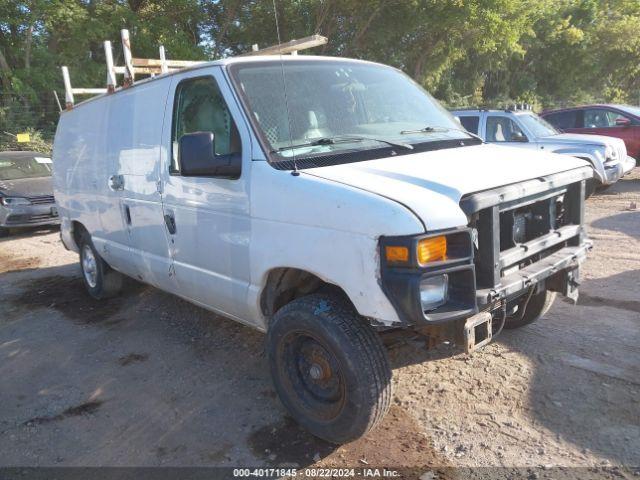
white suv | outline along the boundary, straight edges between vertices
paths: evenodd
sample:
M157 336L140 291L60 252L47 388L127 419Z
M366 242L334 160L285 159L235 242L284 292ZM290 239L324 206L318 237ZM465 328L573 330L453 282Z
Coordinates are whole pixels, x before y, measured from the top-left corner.
M379 333L391 330L426 328L432 337L452 339L469 351L487 343L501 328L522 326L545 314L557 292L576 299L579 267L590 245L583 228L584 188L593 171L584 161L572 157L485 145L461 129L455 119L413 81L394 68L362 61L310 56L270 57L225 59L149 79L76 105L61 115L54 146L54 186L62 223L62 240L68 248L78 252L87 289L96 299L112 296L120 290L125 274L267 333L266 347L276 391L294 418L314 434L337 444L355 439L376 425L387 411L391 397L391 373Z
M485 110L481 109L452 110L465 129L491 143L514 146L534 150L541 150L573 156L587 160L594 168L594 178L587 182L587 197L597 189L604 189L614 184L622 177L628 174L636 165L636 160L628 155L624 141L618 138L599 135L590 135L560 132L545 120L530 110L526 109Z

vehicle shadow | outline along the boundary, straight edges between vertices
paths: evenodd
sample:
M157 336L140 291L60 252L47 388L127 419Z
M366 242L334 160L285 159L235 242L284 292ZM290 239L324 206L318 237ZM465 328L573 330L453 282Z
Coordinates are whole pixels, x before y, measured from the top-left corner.
M582 292L577 307L558 300L546 317L528 326L515 330L505 330L497 341L512 350L526 356L533 367L533 376L530 383L528 413L541 425L557 434L559 439L579 446L583 452L595 452L623 465L640 465L640 419L638 403L640 396L640 353L637 348L640 341L640 303L637 299L637 286L640 282L640 269L621 273L607 277L585 281L581 287ZM616 291L616 298L604 293Z
M640 172L640 167L636 167L629 175L619 180L614 184L605 190L601 192L597 193L597 195L602 195L607 196L619 194L623 193L638 192L640 189L640 179L636 172Z
M59 226L57 225L46 226L26 227L15 228L11 227L9 235L4 237L0 237L0 243L8 241L31 237L43 236L59 231Z
M599 229L619 232L636 238L640 238L640 210L635 211L628 211L605 217L596 220L591 223L592 226Z
M288 417L271 384L261 333L155 289L130 280L120 297L98 301L86 294L76 265L71 264L29 271L0 274L0 377L5 388L0 388L0 401L4 435L0 435L0 450L7 453L4 461L11 464L42 465L189 465L320 466L361 467L372 461L384 466L431 467L447 465L433 449L431 441L404 410L394 405L381 425L364 438L339 448L310 435ZM28 455L35 450L43 452L37 461Z

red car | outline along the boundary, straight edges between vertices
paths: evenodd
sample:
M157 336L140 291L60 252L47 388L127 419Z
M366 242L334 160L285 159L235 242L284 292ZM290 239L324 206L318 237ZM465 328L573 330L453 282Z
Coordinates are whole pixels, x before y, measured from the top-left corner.
M626 145L628 156L638 159L640 155L640 107L626 105L604 104L599 104L555 110L544 111L541 116L558 129L564 132L604 135L623 139Z

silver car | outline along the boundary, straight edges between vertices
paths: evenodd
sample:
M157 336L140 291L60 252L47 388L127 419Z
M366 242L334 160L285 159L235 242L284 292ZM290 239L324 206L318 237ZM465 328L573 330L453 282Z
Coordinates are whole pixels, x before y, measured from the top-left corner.
M481 137L488 143L503 143L511 146L548 151L578 157L589 161L594 170L594 177L587 187L587 196L596 190L606 188L631 171L636 165L636 160L627 155L626 146L621 139L605 136L562 133L529 109L500 110L466 109L451 111L459 120L465 129Z
M59 218L53 195L51 159L46 155L33 152L0 152L0 236L8 236L10 228L54 224L59 224Z

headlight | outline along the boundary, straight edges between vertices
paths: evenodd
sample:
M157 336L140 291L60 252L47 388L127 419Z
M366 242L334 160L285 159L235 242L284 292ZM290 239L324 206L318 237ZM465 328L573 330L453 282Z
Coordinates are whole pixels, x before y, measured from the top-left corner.
M617 150L610 145L607 145L606 149L605 150L605 161L612 161L617 160Z
M427 312L433 310L446 303L448 299L448 274L443 274L424 279L420 283L420 299L423 312Z
M30 205L31 203L27 198L17 197L0 197L0 203L3 203L1 204L7 206L24 205Z

